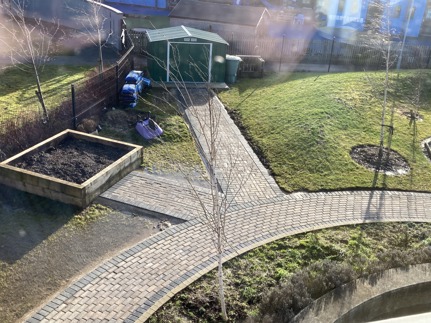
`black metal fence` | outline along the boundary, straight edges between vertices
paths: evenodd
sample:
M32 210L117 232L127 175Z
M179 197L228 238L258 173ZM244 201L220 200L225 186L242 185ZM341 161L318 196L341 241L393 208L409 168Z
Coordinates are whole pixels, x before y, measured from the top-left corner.
M229 44L228 53L232 55L259 55L266 61L276 63L328 64L330 62L337 65L352 66L360 68L379 68L384 66L386 50L384 46L362 42L348 43L339 42L336 40L314 40L279 38L272 39L268 38L262 39L257 38L255 39L234 39L228 40ZM391 61L395 61L402 51L402 55L401 68L428 68L430 64L431 50L431 46L419 45L406 45L401 49L402 42L392 42L391 47Z
M383 45L362 41L357 41L350 43L341 42L336 39L328 40L322 40L298 38L287 38L253 37L236 34L220 35L229 43L228 50L228 54L235 55L257 55L262 57L266 62L296 64L300 63L311 64L332 64L357 67L359 69L370 68L377 69L383 67L385 62ZM403 49L401 68L430 68L431 47L424 45L405 45ZM135 44L135 52L141 54L146 52L147 41L145 36L145 32L135 32L131 31L130 35ZM401 51L401 41L394 41L391 45L391 61L396 60Z
M127 51L115 65L107 69L103 72L92 77L84 79L72 85L62 89L56 94L60 102L57 107L48 110L49 120L44 122L42 121L41 114L39 110L37 98L30 100L22 110L11 116L0 118L0 161L4 160L9 157L53 135L66 129L75 129L85 118L98 118L106 107L116 106L118 102L118 94L120 89L124 83L125 75L134 67L132 51L133 51L133 43Z

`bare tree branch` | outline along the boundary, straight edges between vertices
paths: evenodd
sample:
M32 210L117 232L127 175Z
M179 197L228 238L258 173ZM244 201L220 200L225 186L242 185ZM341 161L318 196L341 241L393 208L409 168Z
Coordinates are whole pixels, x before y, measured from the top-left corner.
M101 0L84 0L81 6L67 6L69 10L75 14L77 22L82 28L80 32L86 39L89 42L98 48L99 64L99 74L104 71L103 49L106 45L113 34L112 30L106 30L105 23L108 19L103 13L102 9L103 1Z
M0 4L0 12L1 16L0 25L0 43L7 49L12 65L25 71L32 73L35 79L37 89L36 93L42 108L44 122L48 121L48 112L44 100L43 93L41 88L40 73L46 63L50 58L54 38L60 31L60 26L58 21L53 20L51 24L43 23L40 18L36 18L26 17L26 0L11 0L9 4L3 3Z
M211 239L217 253L218 269L219 298L223 320L227 320L226 304L224 295L223 272L222 268L223 254L229 244L225 230L230 215L228 211L238 194L240 189L247 181L254 170L254 165L239 180L236 175L242 166L238 153L243 147L228 147L223 141L221 134L221 123L223 118L221 108L215 105L214 93L208 83L201 81L210 79L206 68L195 63L192 57L180 57L181 53L171 44L171 54L168 68L163 60L148 53L152 60L168 73L170 84L175 90L175 95L164 82L159 84L172 98L177 105L177 112L183 116L186 121L193 124L191 128L192 136L203 157L207 169L210 192L210 203L203 199L188 176L185 176L202 210L200 218L211 234ZM189 70L184 71L180 70L180 59L188 61ZM198 78L200 82L185 82L194 78ZM192 90L192 88L200 88L200 90ZM206 53L208 60L210 53Z

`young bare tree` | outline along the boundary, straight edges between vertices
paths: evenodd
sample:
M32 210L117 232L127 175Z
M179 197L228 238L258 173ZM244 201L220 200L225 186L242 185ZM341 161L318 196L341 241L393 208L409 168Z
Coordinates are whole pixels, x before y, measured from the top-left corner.
M385 0L381 1L377 0L373 0L370 4L370 12L372 12L372 17L368 23L368 33L367 37L370 49L381 53L383 59L385 75L383 85L382 109L380 122L379 153L379 160L382 160L383 152L385 145L385 134L387 129L389 136L389 142L394 130L393 124L394 104L391 105L389 123L387 123L388 101L388 95L393 83L390 78L391 72L391 68L396 64L399 44L393 40L398 36L394 35L394 31L391 26L391 0ZM379 89L382 88L375 81L368 77L376 96L380 97Z
M42 107L43 118L44 122L48 121L48 112L41 87L40 74L46 62L49 60L54 37L58 34L60 30L58 21L53 21L49 24L43 23L41 19L36 17L27 17L26 12L26 0L12 0L8 2L0 2L0 9L1 18L0 23L0 43L6 48L9 53L10 59L12 65L30 73L34 76L37 88L36 94Z
M191 126L192 136L202 155L208 174L208 182L210 190L210 203L206 203L197 192L192 181L188 180L202 209L201 219L211 233L212 241L216 250L218 262L217 267L218 292L222 318L226 321L228 319L226 307L223 268L223 255L229 242L226 238L225 231L226 225L229 215L229 207L234 201L239 190L246 182L252 170L250 170L239 179L235 175L241 165L237 153L240 147L227 146L221 136L220 125L222 121L222 107L216 103L215 93L211 90L209 84L201 81L209 79L209 75L202 65L193 62L192 57L181 57L175 48L171 48L172 52L169 69L158 57L151 57L169 73L170 84L174 88L168 88L166 84L160 83L166 92L177 102L177 110ZM183 58L189 62L189 70L180 70L180 62ZM208 60L210 53L205 53ZM192 78L196 79L190 82Z

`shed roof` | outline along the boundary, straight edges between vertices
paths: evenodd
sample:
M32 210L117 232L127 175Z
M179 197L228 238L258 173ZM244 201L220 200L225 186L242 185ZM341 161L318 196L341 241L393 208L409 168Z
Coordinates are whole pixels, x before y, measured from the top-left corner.
M170 13L169 17L174 18L178 18L198 20L202 20L210 22L215 22L256 27L262 17L265 13L270 14L265 7L244 6L224 4L193 0L181 0Z
M149 42L153 42L167 40L172 40L174 39L191 37L203 39L209 41L218 43L222 43L228 45L228 43L221 37L218 34L197 29L189 27L181 26L174 27L170 27L161 29L149 30L148 29L147 34Z

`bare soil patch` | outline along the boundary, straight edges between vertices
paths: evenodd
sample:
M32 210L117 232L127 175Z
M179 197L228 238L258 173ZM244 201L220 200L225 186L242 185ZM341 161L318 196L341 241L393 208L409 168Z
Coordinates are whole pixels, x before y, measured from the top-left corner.
M121 149L97 143L71 138L67 138L55 147L50 147L43 151L27 156L11 164L14 166L41 174L50 176L77 184L81 184L120 158L129 151L126 149Z
M352 148L350 154L353 160L354 160L361 165L370 170L384 173L388 175L402 175L406 174L410 171L410 167L406 159L397 152L383 147L382 153L380 153L380 147L373 145L360 145Z

